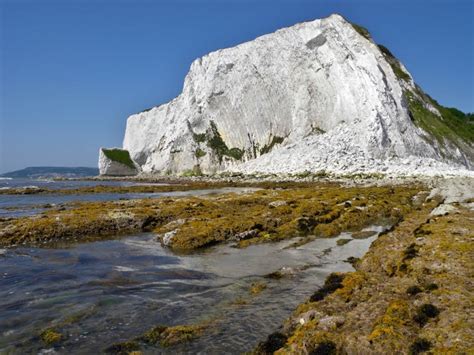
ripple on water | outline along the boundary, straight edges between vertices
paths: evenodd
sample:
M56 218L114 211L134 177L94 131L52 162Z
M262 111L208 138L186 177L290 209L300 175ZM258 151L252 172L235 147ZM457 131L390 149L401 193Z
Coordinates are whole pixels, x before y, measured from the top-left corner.
M297 305L305 300L319 287L330 272L351 270L351 266L343 261L350 256L361 257L375 238L355 239L343 246L336 245L338 239L351 237L347 233L337 238L317 240L297 248L285 248L290 242L256 245L237 250L230 245L220 245L205 251L187 255L176 255L161 246L150 233L121 239L73 245L65 249L16 248L0 251L2 270L0 281L0 351L39 352L43 347L36 336L44 329L54 327L65 334L65 339L61 344L61 351L94 352L116 342L132 339L158 324L173 325L211 321L211 325L204 335L192 342L162 350L171 353L203 351L221 353L234 353L251 349L259 341L275 330ZM292 276L274 280L264 276L283 268L295 271ZM252 295L248 292L253 282L265 282L267 286L260 294Z

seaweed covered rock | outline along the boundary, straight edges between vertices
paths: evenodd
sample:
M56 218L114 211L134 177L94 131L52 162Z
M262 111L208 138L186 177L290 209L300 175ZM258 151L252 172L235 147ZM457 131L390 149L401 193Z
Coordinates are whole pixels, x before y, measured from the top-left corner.
M201 323L203 324L189 325L177 325L173 326L157 325L150 329L142 335L131 340L114 344L105 349L104 353L120 355L142 354L141 350L143 346L151 347L155 347L155 352L158 352L158 347L164 348L188 342L202 336L209 323Z
M45 345L47 346L51 346L56 344L63 340L64 338L63 334L59 333L56 329L52 328L49 328L45 330L40 334L40 338Z
M457 202L470 199L457 195L462 189L462 185L445 194L458 209L458 213L429 217L443 199L428 199L417 209L408 214L392 228L378 237L372 244L367 254L355 265L356 271L340 275L331 275L323 287L312 296L309 301L298 306L294 313L281 328L282 337L286 338L285 344L278 349L278 354L417 354L426 352L438 354L468 354L474 347L471 316L467 310L473 309L472 276L472 232L474 228L474 210ZM470 188L466 195L472 195Z
M158 325L151 329L143 335L140 339L141 340L151 344L158 344L163 347L173 346L174 345L190 341L202 335L207 326L206 324L199 324L197 325L186 325L166 326Z
M284 346L287 340L287 337L283 334L279 332L274 332L268 336L266 340L258 344L258 345L254 352L255 354L264 355L268 354L272 354L276 351Z
M240 194L226 194L203 197L193 197L170 199L152 199L77 203L71 208L52 208L41 214L41 219L34 216L20 218L10 221L0 221L0 245L11 245L24 243L38 245L48 241L72 238L85 241L94 238L141 231L154 231L163 245L175 250L188 250L206 247L222 242L231 241L239 247L297 237L304 237L297 242L301 245L315 238L312 230L301 231L298 227L297 219L304 214L313 215L318 221L318 235L325 237L333 236L345 230L359 230L371 224L396 221L415 207L411 202L412 196L420 191L421 187L413 186L398 187L394 189L387 187L346 187L317 184L318 188L302 187L263 190ZM173 186L165 186L158 190L156 186L150 189L144 186L137 186L139 190L128 187L125 191L157 192L166 190ZM340 200L345 200L357 196L361 197L351 208L344 208L338 205ZM269 203L276 198L291 202L291 206L270 207ZM358 203L370 205L362 212L356 209ZM102 187L95 190L99 192L117 191ZM326 217L334 214L339 215L337 219ZM387 192L391 194L390 200L386 201ZM243 233L245 238L235 238ZM74 193L85 189L73 189ZM191 189L193 185L187 185L186 189Z
M342 288L343 286L342 282L344 278L344 275L334 273L329 275L325 281L325 284L310 297L310 302L315 302L323 300L326 296L333 293L338 289Z
M117 148L113 148L109 149L105 148L101 148L99 155L99 169L100 175L115 176L132 176L137 174L140 170L139 166L132 160L128 151L123 149Z

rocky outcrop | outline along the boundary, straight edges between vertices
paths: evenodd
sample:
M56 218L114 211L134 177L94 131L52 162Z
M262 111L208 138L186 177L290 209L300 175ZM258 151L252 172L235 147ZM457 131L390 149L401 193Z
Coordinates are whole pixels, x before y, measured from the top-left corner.
M129 117L123 144L143 171L163 174L188 172L192 174L209 173L225 170L235 170L247 173L284 171L290 173L322 170L341 172L362 171L385 171L402 164L409 171L425 165L430 172L462 167L470 169L474 166L473 126L466 123L458 113L442 107L422 92L401 63L384 47L376 44L365 29L350 23L337 14L324 19L298 24L234 47L216 51L194 61L186 78L182 94L170 102Z
M391 229L383 233L372 243L368 252L363 258L353 264L355 271L344 274L331 274L321 288L315 291L308 301L298 306L292 315L278 331L259 344L253 354L275 353L280 354L329 354L419 354L423 353L456 354L468 353L474 346L470 313L465 311L474 307L472 293L472 231L474 227L474 211L469 205L474 193L473 179L447 179L437 182L428 199L420 198L418 205ZM272 340L276 334L283 340L276 344ZM443 205L436 207L443 200Z
M101 148L99 154L99 169L100 175L115 176L129 176L136 175L140 170L139 166L132 160L128 151L118 148L113 148L109 149L105 148Z

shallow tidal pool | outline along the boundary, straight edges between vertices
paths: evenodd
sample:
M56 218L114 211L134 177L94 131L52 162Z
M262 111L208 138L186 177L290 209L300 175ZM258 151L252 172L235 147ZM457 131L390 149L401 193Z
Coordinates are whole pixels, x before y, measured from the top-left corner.
M151 233L117 239L52 248L17 248L0 250L0 353L69 353L95 353L103 351L112 344L133 339L156 325L209 324L202 336L192 341L167 348L142 344L143 353L239 353L250 350L283 322L299 303L303 302L321 285L328 274L335 271L349 271L353 268L345 261L349 256L360 257L365 253L376 236L365 239L352 239L347 244L337 245L337 240L350 238L350 233L344 233L337 238L319 239L297 248L287 248L294 240L278 243L254 245L244 249L238 249L229 244L213 247L201 252L184 255L177 255L162 247ZM39 336L47 328L53 328L63 334L63 340L53 347L44 345ZM280 279L271 279L264 276L282 269L290 275ZM267 287L257 294L249 292L254 282L264 283ZM369 229L379 232L383 229L375 226Z

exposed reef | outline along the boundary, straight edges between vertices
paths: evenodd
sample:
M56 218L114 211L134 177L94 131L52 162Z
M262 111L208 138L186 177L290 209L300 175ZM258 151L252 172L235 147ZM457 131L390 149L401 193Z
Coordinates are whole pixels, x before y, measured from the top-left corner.
M166 245L176 250L188 250L202 247L225 241L231 241L241 248L252 244L280 240L299 236L304 243L318 237L333 237L344 231L357 231L370 224L383 223L391 224L402 218L404 214L414 207L413 198L421 189L420 187L354 187L316 186L312 188L263 190L248 195L226 196L198 201L182 210L182 206L174 213L175 219L169 223L158 227L154 230L161 235L161 241ZM390 199L385 198L390 195Z
M131 354L133 351L140 355L142 347L146 345L159 346L165 348L190 341L202 335L209 325L208 323L201 323L203 324L189 325L182 325L170 326L158 325L149 330L142 335L131 340L114 344L105 349L105 353L120 355Z
M358 231L370 224L381 223L393 224L418 205L419 199L414 197L423 190L423 186L394 186L343 187L335 184L315 184L311 187L295 187L290 184L288 188L279 187L263 189L252 193L212 195L203 197L173 198L74 203L67 207L53 208L38 215L0 221L0 245L7 246L22 244L37 245L55 241L81 241L94 240L119 234L152 231L158 234L158 240L168 247L177 250L190 250L212 245L221 242L232 242L241 248L253 244L298 237L300 245L317 237L333 237L344 231Z
M181 191L185 191L205 189L216 189L224 187L266 186L264 183L239 183L211 181L193 181L181 180L177 182L158 184L147 184L145 183L137 185L123 186L99 185L75 188L55 189L32 186L0 189L0 194L19 195L47 194L64 195L97 194L99 193L122 194L155 193Z
M279 332L272 335L258 345L254 352L260 354L276 353L327 354L339 354L354 353L373 354L390 353L417 354L427 351L442 354L468 353L474 346L473 322L470 313L474 306L472 275L474 251L473 245L474 213L469 198L457 196L456 202L450 201L455 210L447 209L445 213L434 215L430 213L441 203L450 198L431 195L425 202L408 214L392 229L379 236L363 259L354 261L355 272L330 275L323 287L316 291L308 301L298 307Z
M191 197L72 203L52 208L36 216L0 219L0 245L6 247L21 245L51 246L79 241L83 242L146 231L156 233L155 240L177 252L187 252L221 243L228 243L243 248L253 244L293 239L286 248L299 246L315 239L339 236L343 232L350 231L354 240L372 237L374 232L365 228L373 224L390 226L372 244L364 258L347 258L356 271L331 274L323 285L316 287L307 302L300 305L282 327L258 344L254 353L370 354L391 353L418 354L427 351L438 353L465 353L474 346L473 323L469 313L474 308L472 276L473 263L474 197L473 179L432 180L433 185L400 180L396 184L389 180L341 184L317 182L260 182L259 191ZM161 324L106 348L107 353L125 354L176 346L207 334L209 323L170 326ZM85 318L95 310L87 309L59 322L49 324L35 335L35 340L50 348L59 348L70 336L63 326ZM264 299L272 289L271 282L283 282L287 278L294 277L295 269L282 268L267 275L265 279L249 283L247 297L237 297L234 302L235 307L245 306L252 299ZM356 242L341 236L335 244L347 248ZM210 182L188 183L188 188L202 187ZM122 279L113 282L125 283Z

